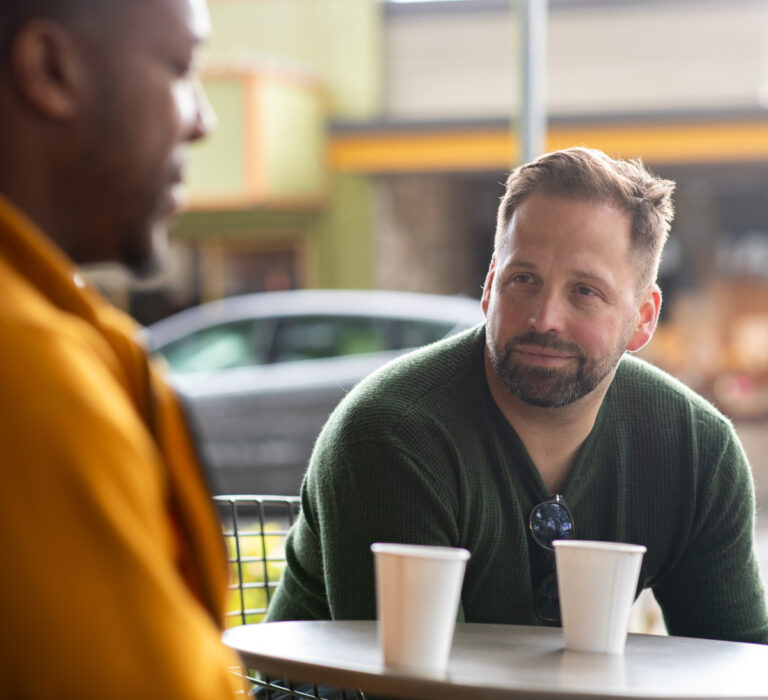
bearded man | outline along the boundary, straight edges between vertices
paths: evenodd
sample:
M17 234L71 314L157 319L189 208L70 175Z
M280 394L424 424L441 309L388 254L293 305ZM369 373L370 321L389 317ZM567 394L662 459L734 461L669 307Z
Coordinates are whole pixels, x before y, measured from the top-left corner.
M662 609L668 631L675 635L768 643L768 615L753 548L754 499L750 468L732 425L713 406L668 375L631 355L652 339L662 298L656 280L661 252L671 224L673 182L653 177L640 162L619 161L593 149L573 148L544 155L510 174L498 214L494 251L482 298L485 324L392 362L357 386L331 415L316 445L302 488L302 513L288 538L286 574L269 611L269 619L375 619L374 565L369 545L378 541L462 547L471 551L461 598L460 619L472 623L559 624L559 615L552 540L571 537L646 545L638 589L651 588Z

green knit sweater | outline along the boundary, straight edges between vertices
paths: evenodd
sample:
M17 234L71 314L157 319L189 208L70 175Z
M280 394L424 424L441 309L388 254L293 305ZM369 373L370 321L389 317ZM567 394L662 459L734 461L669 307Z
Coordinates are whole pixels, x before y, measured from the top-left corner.
M552 556L534 543L527 530L527 516L534 505L552 496L521 442L492 399L483 371L484 326L397 359L362 382L335 409L318 439L302 489L302 514L287 539L287 567L267 619L375 619L374 571L371 542L404 542L462 547L471 551L462 592L460 618L469 622L541 624L534 613L533 594L541 579L553 568ZM637 543L647 547L640 576L640 588L652 587L670 634L768 643L768 615L753 548L754 496L749 464L730 423L706 401L661 371L631 356L624 357L562 492L574 516L576 538Z

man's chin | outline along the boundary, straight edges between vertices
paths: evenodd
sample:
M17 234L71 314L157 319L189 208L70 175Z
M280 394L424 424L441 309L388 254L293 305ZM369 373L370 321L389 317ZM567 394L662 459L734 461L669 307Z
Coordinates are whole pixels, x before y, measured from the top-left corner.
M159 274L162 270L168 254L168 238L165 223L154 225L151 233L143 238L144 245L134 247L124 255L122 262L132 275L139 279L147 279Z
M543 390L539 387L534 388L518 386L507 386L511 393L524 403L535 407L548 409L559 408L570 404L578 400L583 394L576 390L575 387L559 387L549 390Z
M126 267L133 277L140 280L146 280L158 275L161 273L163 267L162 263L157 256L149 256L140 262L136 262L131 264L126 264Z
M508 356L504 364L496 368L498 374L509 392L523 403L540 408L558 408L571 404L589 392L586 388L577 373L572 372L558 371L546 368L531 368L527 366L510 362Z

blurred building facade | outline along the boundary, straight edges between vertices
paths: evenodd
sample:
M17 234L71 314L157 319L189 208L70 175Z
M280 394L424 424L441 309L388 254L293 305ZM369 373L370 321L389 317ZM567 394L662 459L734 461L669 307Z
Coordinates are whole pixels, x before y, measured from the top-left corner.
M515 128L521 90L519 0L459 0L404 4L378 0L208 0L215 32L204 57L204 83L220 124L212 139L193 149L189 209L172 228L173 263L160 279L139 285L103 278L103 284L144 323L172 310L228 294L293 287L386 288L479 296L491 251L496 208L508 170L518 162ZM698 385L722 392L724 399L755 390L740 375L768 378L768 198L768 2L754 0L549 0L547 67L548 150L578 144L598 147L617 157L641 157L656 173L677 180L677 214L662 270L666 322L647 355Z

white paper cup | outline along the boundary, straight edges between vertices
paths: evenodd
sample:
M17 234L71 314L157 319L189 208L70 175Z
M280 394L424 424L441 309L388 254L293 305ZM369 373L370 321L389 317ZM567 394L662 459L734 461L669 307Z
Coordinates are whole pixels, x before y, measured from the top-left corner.
M578 540L558 540L554 542L561 617L566 649L578 651L619 654L623 652L627 635L630 609L634 599L642 560L647 547L631 544Z
M445 547L380 543L373 543L371 547L375 562L378 631L384 664L387 668L426 674L441 673L446 669L451 647L466 564L470 554L466 549Z

